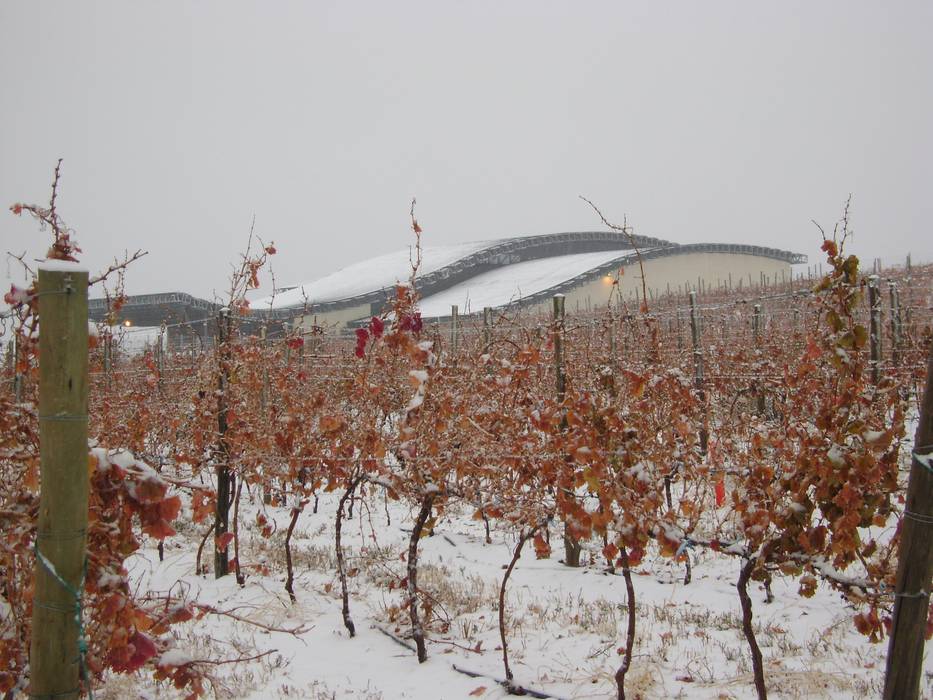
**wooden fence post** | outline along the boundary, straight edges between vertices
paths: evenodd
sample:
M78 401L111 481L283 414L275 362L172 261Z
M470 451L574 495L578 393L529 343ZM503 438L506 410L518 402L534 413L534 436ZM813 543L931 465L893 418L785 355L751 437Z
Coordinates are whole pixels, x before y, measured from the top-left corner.
M298 345L298 366L300 372L304 369L305 343L305 338L304 325L296 319L293 324L296 334L296 338L301 341Z
M557 402L562 403L565 397L566 383L563 358L563 343L565 308L565 298L563 294L558 294L553 297L553 337L554 359L556 382Z
M492 313L493 311L491 307L484 307L483 312L483 324L484 354L490 352L492 343L492 331L491 327L492 323Z
M285 362L286 366L290 364L291 356L291 347L289 343L291 330L291 325L288 321L284 321L282 325L283 327L283 336L285 343Z
M113 346L113 336L112 327L108 324L105 329L103 347L103 367L105 380L108 388L112 386L112 382Z
M901 339L902 334L901 331L902 321L899 300L899 294L897 284L893 281L889 283L889 291L891 311L892 362L894 366L900 365Z
M697 390L698 399L704 406L704 423L700 430L699 438L701 454L706 456L708 445L708 430L705 423L705 404L706 400L704 386L704 369L702 351L700 345L700 322L696 300L696 292L691 291L689 296L690 306L690 321L695 367L695 386Z
M553 297L553 340L554 362L556 382L556 397L559 404L563 403L566 393L566 379L564 363L564 350L563 346L565 313L565 298L563 294L558 294ZM564 522L564 533L565 565L571 567L578 567L580 563L581 546L575 537L570 533L568 523ZM561 426L566 429L566 419L562 419Z
M893 618L886 664L884 695L885 700L918 698L923 667L924 644L931 583L933 576L933 346L931 346L928 362L926 384L916 431L899 547Z
M164 370L164 354L166 349L168 337L167 336L167 330L165 322L163 321L160 328L157 350L157 360L158 382L158 386L160 394L163 392L164 386L163 376Z
M263 363L262 366L262 384L260 394L260 407L264 418L269 396L269 381L268 364L265 360L267 349L266 337L267 333L267 327L264 323L260 329L260 342L262 350Z
M458 327L459 323L459 312L458 305L451 305L451 318L450 337L451 353L455 361L457 356L459 343L459 331Z
M610 311L609 315L608 330L608 334L610 362L610 367L615 370L617 363L617 349L615 327L615 315Z
M756 303L753 307L753 336L756 347L760 344L761 328L761 305Z
M88 513L88 336L87 303L88 273L77 266L52 261L39 266L38 289L41 330L39 340L39 404L41 491L37 526L35 580L30 653L30 697L79 698L79 679L85 675L82 649L81 599L84 583Z
M753 307L753 334L756 353L760 358L761 348L761 304L755 304ZM756 409L759 416L763 415L765 411L765 392L759 387L756 392Z
M23 376L20 371L19 364L20 351L19 350L19 334L14 332L12 343L13 375L14 397L16 403L22 402L23 386Z
M870 314L870 335L869 339L871 375L872 383L876 385L880 382L880 369L882 348L881 337L882 333L881 320L881 296L877 276L873 275L868 278L868 283Z
M264 420L269 418L267 408L270 401L270 393L269 363L267 359L271 356L269 350L269 345L267 342L267 325L265 321L260 329L260 342L262 362L261 385L259 400L260 404L260 411ZM263 492L263 503L266 505L272 505L272 486L268 477L263 482L262 486Z
M218 378L217 410L218 436L217 446L214 457L217 482L214 537L215 542L228 532L231 496L234 491L229 464L229 448L226 437L228 429L228 405L226 393L229 388L230 330L230 309L224 306L219 312L217 332ZM221 547L214 545L215 563L214 569L215 579L229 574L228 548L226 544Z

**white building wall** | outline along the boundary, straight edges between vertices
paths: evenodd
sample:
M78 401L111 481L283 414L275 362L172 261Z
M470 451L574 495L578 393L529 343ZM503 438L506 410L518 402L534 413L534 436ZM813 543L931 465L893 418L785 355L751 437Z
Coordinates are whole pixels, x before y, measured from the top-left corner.
M730 284L732 288L746 288L760 285L762 272L770 284L791 279L791 264L779 260L751 255L724 253L689 253L662 258L644 260L644 278L650 296L658 297L668 293L686 295L690 289L697 289L701 282L704 288L716 289ZM565 309L569 313L577 309L606 308L610 298L614 276L604 276L565 293ZM642 295L641 269L636 263L624 267L619 289L624 300L633 302ZM539 305L540 310L550 309L551 302L548 300Z

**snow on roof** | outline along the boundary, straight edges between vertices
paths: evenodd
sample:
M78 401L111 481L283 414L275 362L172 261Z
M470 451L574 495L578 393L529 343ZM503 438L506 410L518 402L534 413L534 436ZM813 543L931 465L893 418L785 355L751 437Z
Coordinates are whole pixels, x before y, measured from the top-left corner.
M252 309L282 308L303 306L306 299L309 304L341 300L389 287L409 279L411 272L411 249L404 249L352 264L322 278L298 286L270 297L254 300L249 304ZM445 246L426 246L422 248L422 260L419 275L429 274L491 245L495 241L479 241Z
M72 272L77 273L88 272L88 267L78 262L58 259L47 259L42 261L38 265L38 269L43 271L56 272Z
M132 355L141 354L148 348L158 345L159 340L162 329L158 326L135 326L129 327L117 326L112 329L114 336L114 342L122 352Z
M628 251L613 250L558 256L517 263L483 273L443 291L422 299L419 305L422 315L427 318L449 316L452 305L457 304L461 314L478 312L487 306L496 308L547 289L618 258L628 256ZM607 300L610 293L607 287Z

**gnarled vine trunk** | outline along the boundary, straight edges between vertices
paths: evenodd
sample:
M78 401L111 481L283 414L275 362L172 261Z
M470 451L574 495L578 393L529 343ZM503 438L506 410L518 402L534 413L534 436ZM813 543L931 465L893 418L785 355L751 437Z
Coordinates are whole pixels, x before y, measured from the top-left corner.
M522 550L527 540L534 536L539 527L535 527L521 533L512 558L502 579L499 595L499 627L502 650L502 654L506 680L505 686L510 694L516 690L513 685L513 675L509 665L507 641L505 625L505 596L507 583L516 564L521 555Z
M569 525L565 522L564 527L564 541L565 557L564 562L567 567L579 567L582 548L579 541L570 533Z
M196 555L196 575L201 575L202 573L201 560L204 547L209 536L214 532L215 524L212 523L200 542Z
M740 600L742 612L742 623L743 631L751 652L754 678L757 694L759 700L766 700L767 696L764 680L763 664L762 655L755 636L752 624L752 602L747 589L748 583L758 558L752 557L743 566L737 584L736 584Z
M416 518L409 541L408 558L408 603L413 636L416 646L419 663L423 663L427 658L423 626L418 612L417 583L418 544L425 524L430 516L436 494L430 493L423 497L421 508Z
M244 480L241 478L238 483L234 503L233 521L232 525L234 537L233 539L234 553L235 576L237 583L242 587L245 583L245 577L242 573L240 564L239 541L239 531L238 524L240 499Z
M358 477L352 480L339 501L335 519L335 548L338 572L341 584L342 594L342 613L344 624L348 631L351 638L355 636L355 626L350 615L349 604L349 597L345 564L341 538L342 532L343 511L347 501L351 497L363 477Z
M624 679L631 665L635 636L636 610L634 589L628 555L625 546L619 546L619 558L622 564L622 571L627 593L627 632L624 657L622 663L616 673L615 678L617 686L617 700L625 700Z
M294 579L290 540L299 516L304 505L300 503L292 509L290 522L286 533L285 542L285 547L287 571L287 577L284 589L288 592L291 602L296 602L296 597L293 590L293 583Z

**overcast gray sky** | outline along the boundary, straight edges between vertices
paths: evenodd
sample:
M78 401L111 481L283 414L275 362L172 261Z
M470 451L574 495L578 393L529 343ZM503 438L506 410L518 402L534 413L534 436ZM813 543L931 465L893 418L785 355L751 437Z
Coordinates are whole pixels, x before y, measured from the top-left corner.
M359 259L409 245L408 207L414 195L426 245L602 227L578 195L585 194L618 222L626 214L638 233L685 242L747 242L805 252L818 262L819 235L811 218L831 227L852 192L853 251L866 257L933 259L933 78L933 3L927 2L488 2L59 2L2 0L0 11L0 236L3 250L41 254L47 244L32 222L4 210L15 201L46 202L55 159L64 157L60 212L76 233L90 267L100 267L125 248L151 251L128 275L128 292L187 291L207 298L222 292L255 213L257 233L280 250L273 263L279 285L314 279Z

